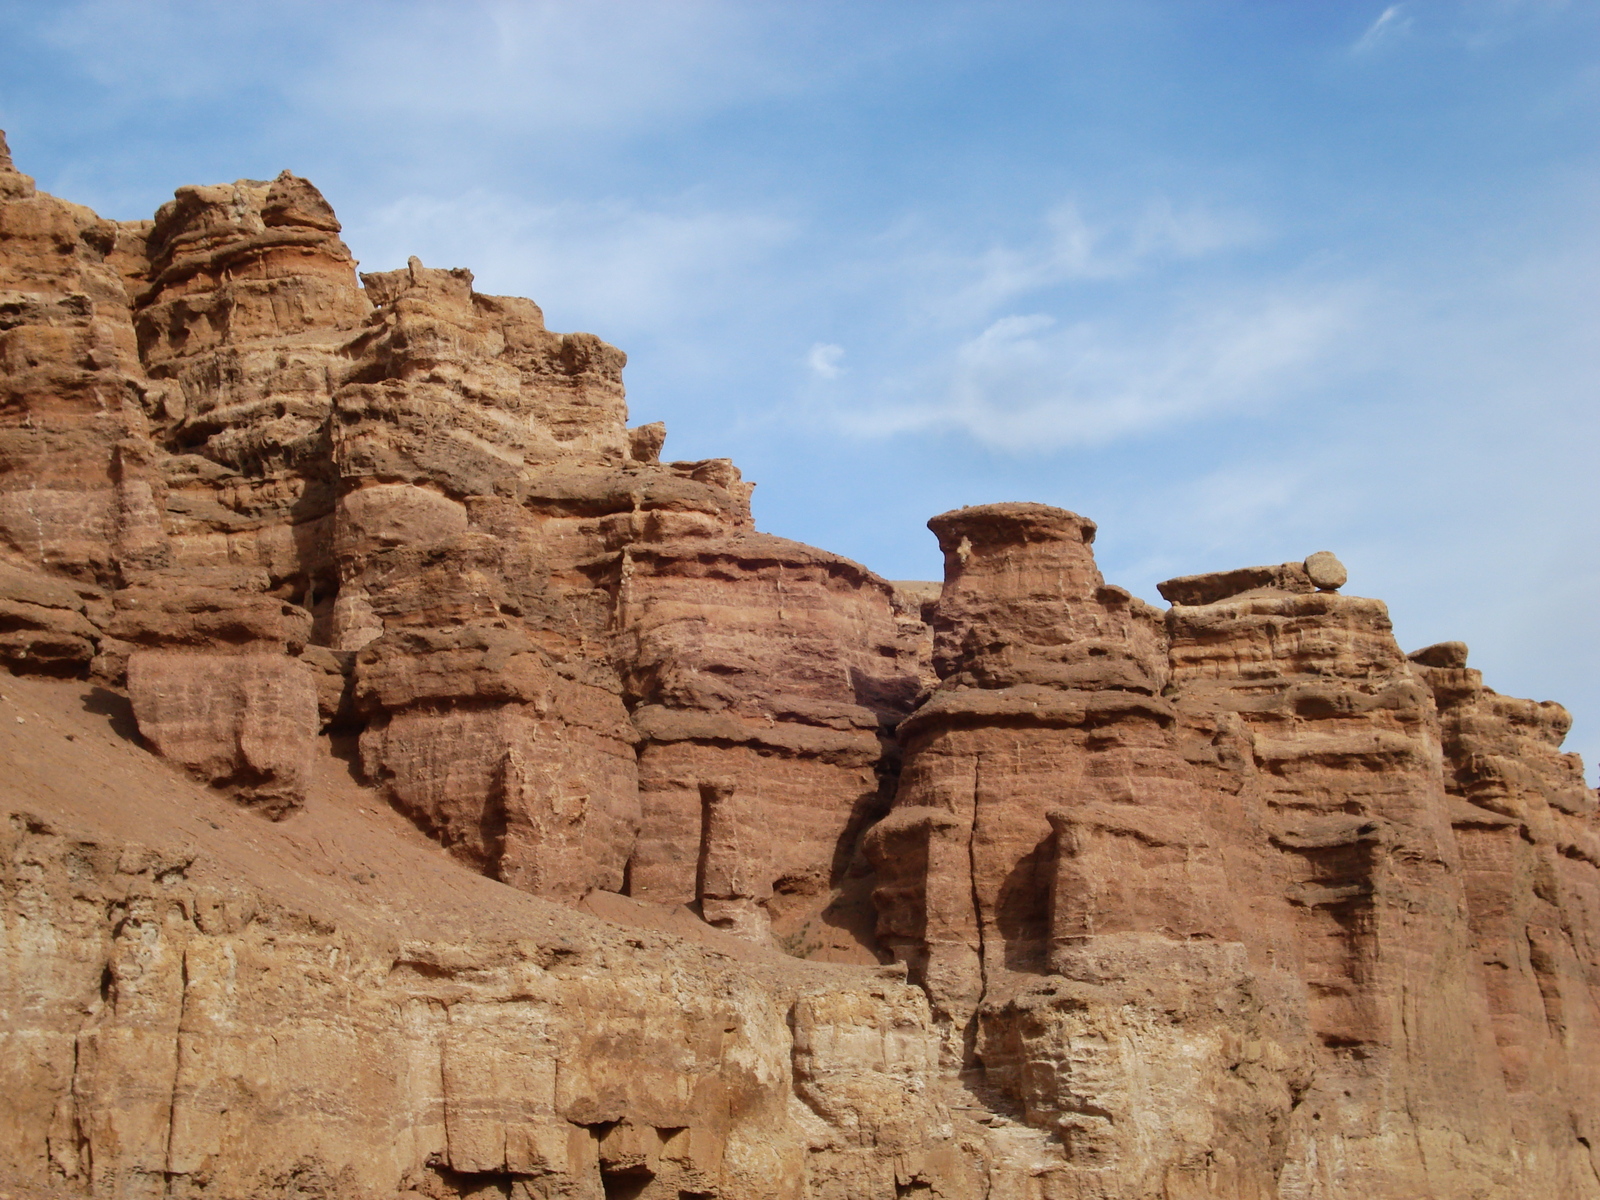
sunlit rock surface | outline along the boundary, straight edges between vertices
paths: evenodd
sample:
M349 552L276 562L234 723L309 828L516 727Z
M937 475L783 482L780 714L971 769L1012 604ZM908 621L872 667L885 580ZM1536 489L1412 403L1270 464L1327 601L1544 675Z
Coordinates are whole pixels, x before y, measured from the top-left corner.
M663 427L628 428L620 352L592 335L551 333L533 302L475 293L470 272L420 264L359 276L328 202L300 177L181 189L149 222L117 223L35 190L0 145L0 660L0 1099L0 1189L17 1196L153 1197L988 1198L995 1200L1600 1198L1600 824L1560 706L1495 695L1454 642L1402 653L1381 602L1351 594L1335 555L1169 580L1158 609L1100 577L1088 518L1038 504L992 504L935 516L944 583L888 582L845 558L754 530L747 483L730 461L662 462Z

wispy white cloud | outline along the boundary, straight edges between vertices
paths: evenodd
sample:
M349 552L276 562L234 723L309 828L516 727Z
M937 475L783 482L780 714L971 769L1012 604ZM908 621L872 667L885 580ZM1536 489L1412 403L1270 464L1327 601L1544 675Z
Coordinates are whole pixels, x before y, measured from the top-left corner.
M1202 418L1248 410L1294 390L1324 358L1348 319L1343 299L1331 296L1264 298L1175 321L1164 333L1130 329L1107 322L1061 323L1046 313L1002 317L959 345L948 358L930 365L924 378L944 378L922 402L873 403L856 400L836 418L857 432L884 435L922 430L958 430L993 448L1020 454L1042 454L1074 446L1092 446Z
M813 345L807 355L807 365L816 376L825 380L836 380L843 372L842 360L845 352L843 347L836 344L826 343L818 343Z
M508 133L562 139L641 132L794 87L800 78L792 59L772 54L766 43L778 15L723 0L589 0L579 6L559 0L352 0L332 5L313 0L236 0L222 5L193 0L80 0L59 5L40 22L42 39L72 58L77 70L126 104L154 98L179 101L256 89L289 112L310 113L341 127L379 128L396 146L446 130L469 128L475 141Z
M1177 260L1202 258L1258 242L1267 236L1262 222L1247 213L1219 211L1199 204L1181 208L1164 196L1149 200L1130 218L1090 221L1076 202L1064 202L1044 213L1040 235L1020 244L998 243L976 253L930 247L908 253L899 269L923 276L925 304L942 318L957 322L981 319L1025 296L1067 284L1124 280Z
M1411 30L1414 23L1404 4L1393 4L1384 9L1351 48L1352 52L1358 55L1370 54L1398 40Z
M556 310L549 313L556 328L583 326L604 334L607 326L667 332L707 321L738 306L748 280L770 271L769 257L792 240L797 230L790 221L759 211L718 210L684 199L649 207L634 201L532 203L481 189L454 195L414 195L391 202L347 225L345 236L368 270L390 268L414 253L433 266L470 266L480 291L531 294Z
M767 23L758 10L711 0L588 0L579 6L557 0L470 1L447 4L415 3L385 6L364 37L341 54L340 69L310 82L310 101L322 107L335 100L357 114L380 114L433 127L470 120L477 137L499 129L567 136L600 130L624 132L685 120L739 99L771 94L794 82L784 62L761 52L760 37Z

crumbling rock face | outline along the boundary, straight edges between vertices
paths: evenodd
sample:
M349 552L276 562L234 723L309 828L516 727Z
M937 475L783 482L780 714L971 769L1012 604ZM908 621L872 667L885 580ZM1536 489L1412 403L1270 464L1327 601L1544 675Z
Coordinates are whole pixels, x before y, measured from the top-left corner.
M1560 705L1503 697L1482 686L1480 673L1466 666L1467 647L1447 642L1411 655L1439 707L1450 822L1459 850L1471 956L1481 975L1499 1071L1508 1100L1509 1133L1516 1144L1540 1146L1546 1169L1582 1177L1586 1165L1570 1146L1574 1135L1587 1147L1595 1144L1595 1089L1600 1077L1592 1052L1599 1036L1595 962L1600 952L1600 872L1600 850L1592 791L1585 786L1578 757L1558 751L1571 719ZM1577 1162L1560 1162L1561 1147Z
M385 787L397 805L462 857L504 881L539 894L576 901L593 888L618 892L639 823L633 729L614 687L559 666L521 630L471 625L395 632L367 646L357 656L357 710L372 716L361 736L362 763L369 778Z
M1059 1136L1065 1161L1057 1172L1085 1194L1321 1196L1595 1194L1590 1114L1579 1099L1594 1070L1588 1032L1599 1011L1592 964L1595 798L1558 744L1566 726L1560 707L1492 697L1464 668L1465 647L1432 647L1408 661L1395 644L1382 603L1337 594L1346 573L1332 556L1164 583L1175 604L1163 620L1102 584L1087 547L1094 527L1073 514L1031 505L988 505L930 521L947 555L947 583L934 619L940 688L899 727L907 755L894 810L867 834L865 849L877 869L878 938L928 990L950 1070L964 1066L996 1104Z
M1054 1171L1071 1195L1276 1197L1276 1165L1285 1161L1292 1114L1315 1073L1301 1046L1301 1031L1281 1015L1293 1007L1253 970L1239 943L1182 942L1152 935L1111 934L1058 958L1056 975L1032 981L983 1012L979 1044L986 1077L1017 1105L1024 1120L1059 1136L1066 1162Z
M86 616L87 603L73 588L61 580L49 576L0 564L0 659L22 673L76 675L86 669L94 657L101 632Z
M528 1197L873 1195L933 1170L927 1158L953 1139L934 1094L926 1006L918 990L880 972L814 967L771 952L745 962L663 934L629 933L465 874L439 876L420 847L376 841L326 809L315 835L300 844L267 834L250 849L216 806L189 795L187 805L148 803L142 818L181 843L158 851L106 830L67 797L49 816L7 810L0 836L0 979L3 1172L11 1187L61 1187L98 1196L392 1196L401 1189L441 1197L490 1193ZM331 872L310 846L340 833L379 866L349 876ZM445 887L468 902L416 914L430 887Z
M1166 581L1164 612L1101 578L1089 519L1039 504L990 504L935 516L944 583L888 582L845 558L754 530L749 485L730 461L662 462L664 426L627 427L622 352L589 334L552 333L531 300L477 294L469 271L407 267L359 275L327 200L298 176L183 189L148 222L115 223L36 191L0 143L0 657L38 701L93 683L51 736L0 721L11 801L0 887L0 1183L100 1197L356 1196L1074 1198L1600 1197L1600 823L1559 706L1495 695L1454 642L1401 653L1381 602L1343 594L1348 572L1332 554ZM124 692L143 744L210 792L86 721L119 705ZM280 822L270 827L218 801L217 791Z
M103 601L122 564L155 565L164 555L159 478L152 477L146 419L142 403L143 371L138 359L122 272L124 259L138 256L137 235L80 207L35 191L32 179L16 172L0 138L0 538L15 561L64 577L87 599Z
M829 916L863 827L882 809L886 734L911 707L917 695L917 649L896 621L891 587L850 561L779 538L749 533L728 540L669 543L628 552L619 587L619 652L635 723L645 740L638 757L643 825L630 873L632 895L667 903L694 902L705 820L701 789L714 779L727 779L736 790L743 854L760 853L763 882L752 896L775 896L780 933L855 940L844 918Z

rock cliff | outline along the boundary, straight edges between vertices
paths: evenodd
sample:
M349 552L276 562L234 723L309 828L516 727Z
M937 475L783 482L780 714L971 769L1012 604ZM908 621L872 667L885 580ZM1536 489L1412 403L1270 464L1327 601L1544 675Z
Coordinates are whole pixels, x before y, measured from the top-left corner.
M729 461L662 462L662 426L627 427L622 352L587 334L553 334L532 301L476 293L470 272L421 265L360 276L325 198L298 176L182 189L148 222L116 223L35 190L0 141L0 659L0 1014L0 1185L11 1194L71 1197L592 1197L1369 1200L1600 1196L1600 821L1558 705L1505 698L1486 688L1458 642L1402 653L1381 602L1352 596L1333 555L1168 581L1159 609L1102 580L1089 519L1039 504L991 504L935 516L944 583L890 583L844 558L754 530L747 484Z

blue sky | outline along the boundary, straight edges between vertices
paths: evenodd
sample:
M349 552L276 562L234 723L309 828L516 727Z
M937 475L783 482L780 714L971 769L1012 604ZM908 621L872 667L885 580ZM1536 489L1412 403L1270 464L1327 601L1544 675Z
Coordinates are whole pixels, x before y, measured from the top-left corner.
M1537 0L986 3L605 3L37 3L0 1L0 117L19 164L49 190L119 218L145 217L180 184L300 172L324 189L366 270L423 261L474 269L480 290L533 296L554 329L589 329L626 349L633 419L667 421L669 457L732 456L754 481L760 526L850 555L893 579L939 577L927 516L965 503L1032 498L1093 516L1105 575L1152 600L1160 578L1335 550L1351 568L1349 591L1386 598L1404 647L1459 637L1497 690L1565 702L1578 719L1569 747L1600 758L1600 345L1600 3Z

